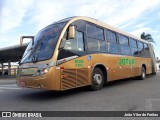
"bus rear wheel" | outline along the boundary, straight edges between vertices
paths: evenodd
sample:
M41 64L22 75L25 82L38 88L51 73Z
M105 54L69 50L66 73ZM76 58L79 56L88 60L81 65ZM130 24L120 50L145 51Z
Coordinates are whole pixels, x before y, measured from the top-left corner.
M141 71L140 79L143 80L146 78L146 70L144 66L143 68L142 66Z
M97 90L101 89L103 86L104 82L104 78L102 70L99 68L94 68L92 75L92 79L91 86L92 90L96 91Z

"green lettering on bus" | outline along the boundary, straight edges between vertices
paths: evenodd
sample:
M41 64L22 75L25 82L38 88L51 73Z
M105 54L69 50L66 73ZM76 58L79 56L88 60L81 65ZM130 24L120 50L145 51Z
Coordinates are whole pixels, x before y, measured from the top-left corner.
M119 62L117 63L120 65L131 65L135 64L135 62L134 58L129 58L131 59L127 58L120 58Z
M84 61L82 60L75 60L75 66L78 67L83 67L83 65Z

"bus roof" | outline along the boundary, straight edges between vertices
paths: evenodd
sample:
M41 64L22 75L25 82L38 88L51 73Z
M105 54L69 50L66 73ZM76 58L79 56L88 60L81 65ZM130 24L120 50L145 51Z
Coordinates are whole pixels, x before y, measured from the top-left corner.
M93 23L97 25L105 28L116 32L129 37L140 41L143 42L150 44L150 43L133 35L129 33L126 32L114 27L100 21L92 18L81 16L74 16L76 17L72 17L68 18L71 20L69 22L71 23L77 20L83 20Z

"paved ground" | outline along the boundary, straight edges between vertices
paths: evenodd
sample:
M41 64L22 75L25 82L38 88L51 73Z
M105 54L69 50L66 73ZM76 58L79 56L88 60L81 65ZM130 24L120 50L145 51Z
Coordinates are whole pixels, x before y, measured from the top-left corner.
M60 92L48 91L36 89L20 88L15 83L15 79L8 80L2 79L0 81L0 111L40 111L38 110L47 111L103 111L160 111L160 72L155 76L148 76L146 80L134 80L136 79L128 80L123 80L111 82L105 87L99 91L90 91L87 87ZM107 120L145 120L159 120L159 118L55 118L54 119L63 120L61 119L70 120L80 119L86 120L84 119L93 120L102 120L100 119ZM49 119L53 119L53 118L46 118Z
M0 85L5 84L16 84L16 79L14 78L0 78Z

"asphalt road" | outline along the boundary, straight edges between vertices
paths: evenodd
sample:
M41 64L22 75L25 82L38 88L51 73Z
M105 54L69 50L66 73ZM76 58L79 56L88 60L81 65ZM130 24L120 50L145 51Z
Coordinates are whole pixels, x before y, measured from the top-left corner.
M22 88L18 87L14 82L14 79L8 81L8 82L4 80L0 80L0 111L85 111L141 111L160 111L160 72L155 76L150 75L144 80L130 79L111 82L106 86L102 89L98 91L92 91L87 87L75 89L70 90L61 92L49 91L36 89ZM109 118L109 120L119 120L123 119L124 120L151 120L159 120L159 118ZM86 119L93 120L93 119L97 120L97 118L77 118L78 119ZM76 118L63 118L63 119L68 120L73 120ZM106 118L98 118L99 120L104 119L106 120ZM61 120L62 118L57 118L55 119ZM52 119L51 117L46 119Z

